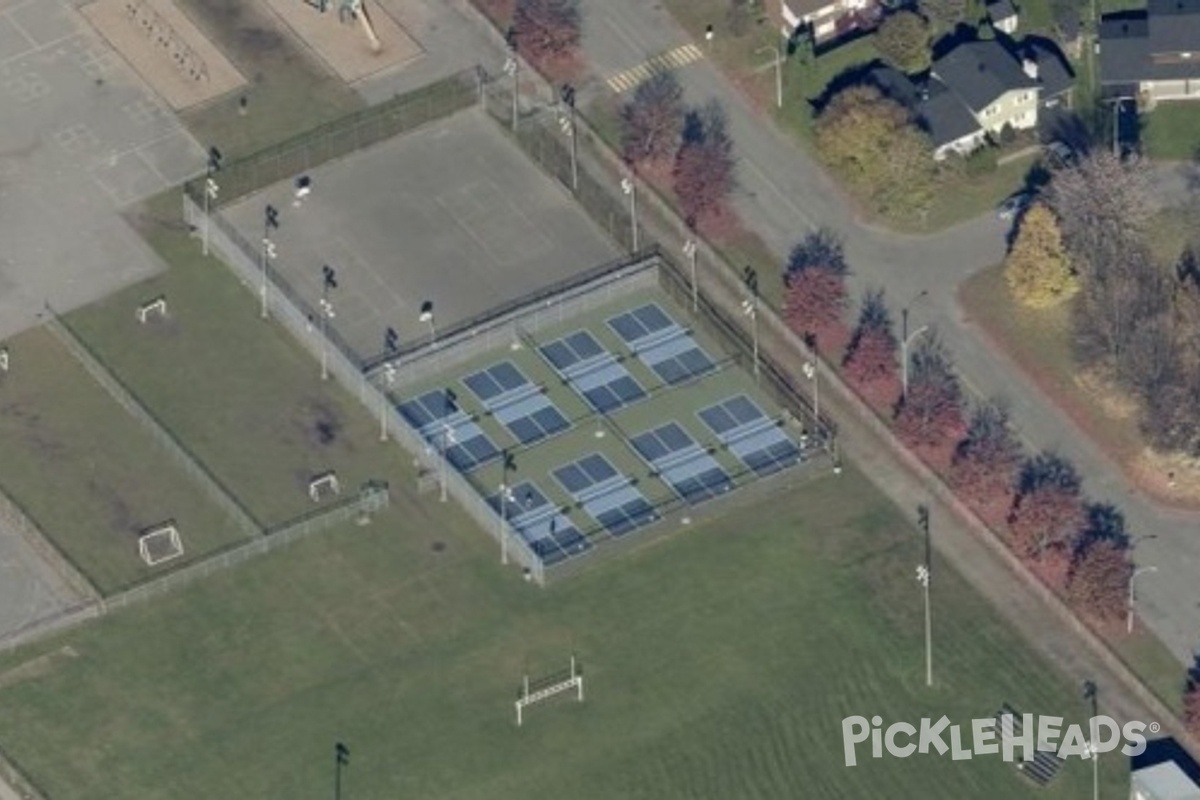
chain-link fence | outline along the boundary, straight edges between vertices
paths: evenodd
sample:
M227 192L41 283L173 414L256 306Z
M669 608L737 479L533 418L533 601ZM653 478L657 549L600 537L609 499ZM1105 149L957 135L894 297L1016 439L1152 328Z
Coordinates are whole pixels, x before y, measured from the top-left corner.
M32 519L16 501L0 489L0 528L16 533L26 545L36 553L67 585L76 596L84 601L99 599L100 593L70 557L39 529Z
M45 326L68 350L105 391L145 429L164 449L181 469L193 479L216 505L221 508L248 538L262 535L262 528L234 496L132 392L112 371L105 366L99 357L70 326L47 305Z
M376 481L367 483L355 494L275 526L264 535L247 542L233 544L189 566L145 582L105 599L92 599L10 633L0 639L0 654L29 643L69 629L86 621L173 591L213 574L231 568L317 532L354 519L369 520L370 516L388 507L390 503L390 493L387 483Z
M279 181L292 178L320 165L386 140L396 135L473 105L478 101L480 78L478 71L471 68L302 133L243 158L221 165L214 178L219 184L218 196L213 202L214 207L229 203ZM204 177L184 183L184 193L201 203L204 194Z

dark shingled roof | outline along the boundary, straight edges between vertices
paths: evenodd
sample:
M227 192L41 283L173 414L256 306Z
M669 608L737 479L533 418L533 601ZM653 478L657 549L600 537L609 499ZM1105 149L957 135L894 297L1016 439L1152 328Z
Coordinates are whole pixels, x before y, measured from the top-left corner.
M996 40L968 42L955 48L933 64L932 73L969 106L975 112L981 111L1005 93L1012 90L1036 87L1039 83L1024 73L1018 60Z
M930 79L921 86L914 84L907 76L891 67L881 66L872 70L867 77L868 82L876 86L886 96L909 109L919 124L929 135L936 148L958 140L978 131L982 128L966 106L938 80Z
M1017 16L1017 12L1011 0L994 0L994 2L989 2L986 7L987 14L995 23L1012 17Z
M1138 83L1142 81L1200 78L1200 0L1150 0L1147 10L1142 12L1127 12L1104 17L1100 26L1100 70L1102 83ZM1191 58L1184 58L1182 53L1192 53Z
M1037 81L1041 88L1041 99L1045 100L1068 91L1073 84L1074 75L1054 43L1037 37L1027 37L1023 44L1024 57L1030 58L1037 64L1038 72Z

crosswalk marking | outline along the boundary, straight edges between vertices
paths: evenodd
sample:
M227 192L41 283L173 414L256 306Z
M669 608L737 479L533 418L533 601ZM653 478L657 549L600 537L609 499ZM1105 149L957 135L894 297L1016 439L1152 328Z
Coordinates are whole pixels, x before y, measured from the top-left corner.
M705 57L703 51L695 45L689 43L653 57L640 64L609 77L606 82L610 89L619 94L631 90L656 73L688 65Z

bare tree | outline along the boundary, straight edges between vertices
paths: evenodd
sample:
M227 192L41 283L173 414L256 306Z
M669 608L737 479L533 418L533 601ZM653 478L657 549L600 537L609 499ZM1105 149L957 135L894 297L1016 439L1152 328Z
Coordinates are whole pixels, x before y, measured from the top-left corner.
M513 33L518 51L532 62L544 68L553 64L568 61L576 56L581 38L581 14L579 0L516 0L512 23Z
M634 164L666 161L678 151L684 123L685 109L683 102L683 90L673 72L658 72L637 86L631 98L621 109L622 132L622 152L628 162Z
M1086 278L1118 262L1131 243L1143 242L1149 220L1155 209L1151 200L1148 167L1136 158L1122 160L1103 150L1095 150L1073 167L1056 172L1048 193L1049 201L1059 218L1064 240L1073 264Z
M897 431L905 442L914 446L939 447L961 436L965 427L962 390L958 379L953 370L951 359L936 331L925 336L909 356L909 385L907 395L902 398L896 412L895 423Z

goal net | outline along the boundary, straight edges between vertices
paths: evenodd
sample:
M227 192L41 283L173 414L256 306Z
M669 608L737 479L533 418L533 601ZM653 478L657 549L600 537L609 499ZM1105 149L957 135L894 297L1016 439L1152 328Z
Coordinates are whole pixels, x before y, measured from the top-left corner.
M139 538L139 555L148 566L155 566L182 556L184 552L181 539L177 529L173 524L168 524L157 527L142 534Z

